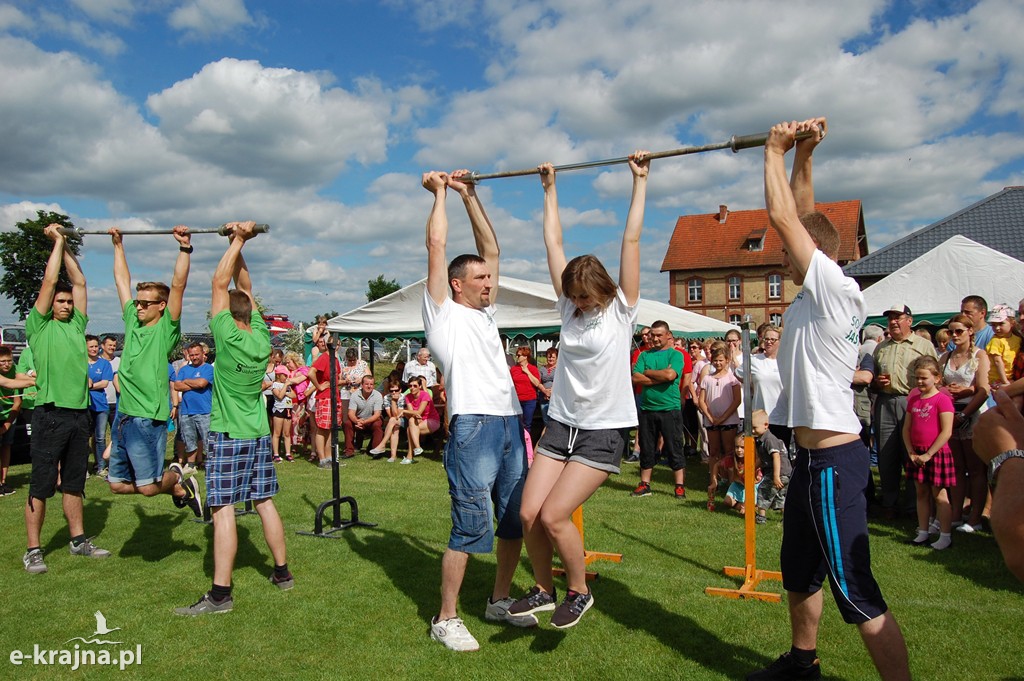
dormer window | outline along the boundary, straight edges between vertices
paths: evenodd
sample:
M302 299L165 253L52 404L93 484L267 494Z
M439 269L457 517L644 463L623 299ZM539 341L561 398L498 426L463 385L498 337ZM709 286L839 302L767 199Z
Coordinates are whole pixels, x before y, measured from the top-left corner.
M758 228L750 232L745 241L743 248L748 251L762 251L764 246L764 240L767 230L766 228Z

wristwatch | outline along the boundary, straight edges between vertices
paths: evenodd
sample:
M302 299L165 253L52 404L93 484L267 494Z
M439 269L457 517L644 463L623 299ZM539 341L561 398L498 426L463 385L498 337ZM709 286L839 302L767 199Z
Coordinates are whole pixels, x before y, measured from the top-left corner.
M191 254L194 250L194 246L190 245L186 246L180 246L179 249L180 252Z
M1013 458L1024 458L1024 450L1018 449L1006 451L998 455L991 460L989 465L988 478L990 485L995 485L995 480L999 467L1006 461Z

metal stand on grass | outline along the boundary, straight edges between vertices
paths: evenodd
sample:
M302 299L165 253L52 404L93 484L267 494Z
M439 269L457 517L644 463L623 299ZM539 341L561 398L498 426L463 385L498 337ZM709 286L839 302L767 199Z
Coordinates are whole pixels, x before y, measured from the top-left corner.
M612 562L621 563L622 559L622 554L589 551L584 548L585 565L589 566L593 562L600 560L606 560ZM584 539L583 516L583 507L579 506L572 514L572 522L579 532L582 542ZM586 570L585 577L587 581L596 580L600 574L594 571ZM552 573L557 576L565 575L566 571L562 568L553 568Z
M297 531L297 534L325 538L335 538L334 533L354 526L375 527L377 523L371 523L359 520L358 506L354 497L340 495L340 481L339 472L337 408L338 404L337 381L337 368L334 343L328 342L327 347L329 370L331 427L330 443L332 455L332 498L320 504L317 509L312 532ZM329 508L333 509L332 521L329 529L324 530L324 513ZM350 509L350 519L341 520L341 504L347 504Z
M704 592L708 595L739 599L753 599L771 602L781 602L781 594L756 590L759 584L763 580L782 581L782 574L778 571L761 570L756 567L756 491L754 477L757 464L754 442L752 434L752 403L750 391L751 362L750 351L750 332L753 324L748 315L742 326L742 338L744 377L742 384L744 406L744 479L745 501L744 523L745 533L745 565L741 567L725 566L722 571L729 576L740 576L744 578L743 584L737 589L707 587Z

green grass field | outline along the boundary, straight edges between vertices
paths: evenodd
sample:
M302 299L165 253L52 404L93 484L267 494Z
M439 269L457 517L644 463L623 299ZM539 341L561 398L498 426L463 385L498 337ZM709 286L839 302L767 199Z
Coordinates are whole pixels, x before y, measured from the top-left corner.
M10 480L19 493L0 500L0 522L6 531L0 558L3 569L0 678L124 677L128 678L497 679L738 679L789 648L786 605L705 596L705 586L738 586L721 568L743 563L743 527L738 515L704 510L705 469L691 463L688 501L672 500L668 471L656 470L653 497L629 498L637 467L627 465L587 503L585 525L588 550L623 553L622 563L596 563L595 606L580 625L563 633L546 626L524 630L484 622L483 609L493 578L493 555L471 560L462 593L461 613L482 647L478 653L452 653L428 637L428 620L438 610L439 561L451 526L444 468L429 454L415 466L398 466L360 456L341 469L342 493L356 496L362 518L379 526L345 530L334 540L297 536L295 531L312 529L315 507L330 496L330 474L302 461L278 466L282 490L276 499L286 526L290 567L298 580L294 591L280 592L266 582L271 566L257 516L240 516L233 613L194 619L173 616L172 607L191 604L209 586L212 574L211 527L192 522L191 513L175 509L168 498L114 497L100 479L87 482L86 531L115 555L105 561L71 557L59 500L50 502L43 538L49 574L27 575L19 562L24 549L23 510L30 467L12 467ZM872 525L875 572L907 638L915 678L952 681L1021 678L1024 653L1022 587L1008 574L990 535L958 536L952 550L934 553L902 544L912 528L909 520L900 525ZM11 650L70 648L73 636L89 637L99 609L124 647L142 646L143 662L122 672L94 667L73 672L59 667L10 664ZM826 679L874 679L874 671L854 627L844 625L828 597L819 648ZM758 534L758 567L776 570L781 531L778 514ZM532 584L525 553L514 586L523 591ZM764 590L782 591L779 583L764 583Z

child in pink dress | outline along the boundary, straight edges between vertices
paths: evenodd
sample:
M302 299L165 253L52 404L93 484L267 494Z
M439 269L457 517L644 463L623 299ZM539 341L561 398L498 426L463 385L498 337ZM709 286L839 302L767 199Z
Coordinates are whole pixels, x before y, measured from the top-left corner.
M940 530L940 538L930 545L933 549L943 550L951 546L951 530L952 514L946 489L956 484L953 458L948 443L953 427L954 405L949 395L938 390L941 369L936 358L924 356L911 365L917 388L909 394L903 432L903 439L908 453L907 476L916 483L918 526L916 537L909 542L918 546L929 543L929 517L933 499Z

